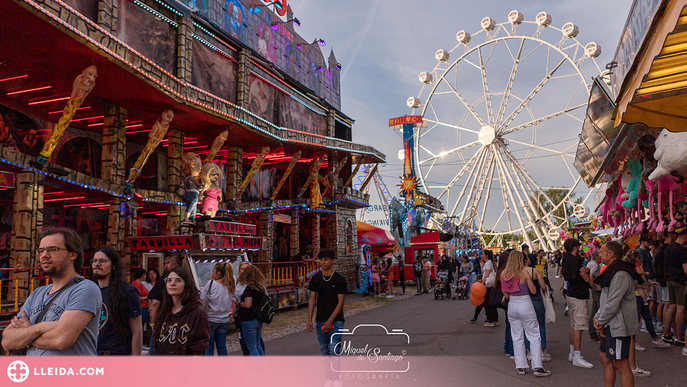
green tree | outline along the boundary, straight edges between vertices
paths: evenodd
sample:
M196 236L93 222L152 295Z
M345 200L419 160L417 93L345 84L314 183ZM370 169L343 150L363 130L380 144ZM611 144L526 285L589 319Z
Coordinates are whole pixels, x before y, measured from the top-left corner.
M569 188L563 187L559 188L551 188L544 191L546 195L551 201L548 200L542 193L538 192L536 198L530 197L535 204L539 202L540 206L537 205L538 217L543 217L545 213L550 213L554 207L561 203L567 195ZM566 219L566 210L568 215L571 215L573 211L573 203L578 204L582 203L583 198L579 197L573 193L569 197L567 202L563 205L558 207L552 214L556 218L555 223L558 224L562 220Z

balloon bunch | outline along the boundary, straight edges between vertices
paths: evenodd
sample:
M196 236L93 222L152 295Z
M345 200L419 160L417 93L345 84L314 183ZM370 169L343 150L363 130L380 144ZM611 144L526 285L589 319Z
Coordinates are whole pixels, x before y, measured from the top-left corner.
M487 289L485 285L479 282L478 282L471 285L470 296L470 301L473 305L478 306L483 304L485 300L486 292L487 294Z

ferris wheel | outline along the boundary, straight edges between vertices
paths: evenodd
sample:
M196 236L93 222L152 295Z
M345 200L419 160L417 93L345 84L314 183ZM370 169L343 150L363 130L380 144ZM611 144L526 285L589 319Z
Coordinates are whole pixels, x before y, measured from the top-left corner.
M570 21L560 29L552 26L552 16L543 11L537 14L534 21L526 21L521 13L515 10L508 14L508 22L498 23L486 16L481 22L481 30L473 34L460 30L455 37L458 42L451 50L439 49L435 55L437 63L433 70L420 73L419 77L422 87L418 95L408 98L407 103L415 115L420 111L426 125L417 129L414 134L413 162L419 187L442 201L458 229L497 237L490 240L497 240L507 234L521 234L527 243L539 242L541 247L553 249L560 230L572 208L579 213L580 201L584 203L591 193L578 188L580 178L572 166L578 144L578 135L583 122L592 81L591 77L602 73L595 59L601 54L601 47L593 42L583 45L576 39L580 29Z

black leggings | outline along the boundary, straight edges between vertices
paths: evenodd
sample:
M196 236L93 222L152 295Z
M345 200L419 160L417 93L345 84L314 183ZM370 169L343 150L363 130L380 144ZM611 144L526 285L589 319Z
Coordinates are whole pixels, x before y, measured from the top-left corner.
M498 315L497 306L493 305L489 305L489 301L491 293L496 290L493 288L487 288L487 293L485 297L485 301L480 305L476 307L474 316L474 320L478 320L477 319L482 309L484 308L488 323L489 322L498 322Z

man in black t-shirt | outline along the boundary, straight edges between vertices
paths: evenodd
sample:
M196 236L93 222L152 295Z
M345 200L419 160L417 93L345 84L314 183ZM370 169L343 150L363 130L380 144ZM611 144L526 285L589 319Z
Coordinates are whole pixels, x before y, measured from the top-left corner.
M529 263L528 267L535 268L537 263L537 257L536 255L531 253L529 245L525 244L521 245L522 253L529 259Z
M579 255L580 248L581 244L577 239L569 238L564 243L565 252L562 259L562 274L564 278L568 283L567 300L570 312L570 320L571 324L569 337L570 339L570 351L568 360L572 362L574 366L585 368L593 368L593 364L589 363L582 357L580 353L582 332L589 329L589 304L590 288L589 284L590 278L589 274L590 270L584 266L583 260Z
M687 248L683 247L687 240L687 227L679 233L676 241L667 246L664 253L664 262L665 278L667 283L669 303L668 311L664 313L664 341L673 343L679 345L684 345L685 340L682 334L682 330L678 328L673 336L670 334L671 326L674 317L675 327L682 327L685 319L685 291L687 287ZM687 357L687 349L682 352Z
M422 294L422 264L421 257L417 256L414 263L413 264L413 271L415 279L416 285L416 295L418 295Z
M308 323L307 328L310 333L316 330L322 356L334 356L338 358L341 354L341 342L342 336L340 332L344 326L344 317L343 310L347 288L346 280L342 275L334 271L334 265L336 258L334 251L327 249L321 249L318 254L321 271L314 275L310 281L308 288L310 292L310 298L308 308ZM332 367L325 367L327 379L332 381L338 381L338 374L332 371ZM313 315L316 304L317 312L315 319L315 327L313 323Z

